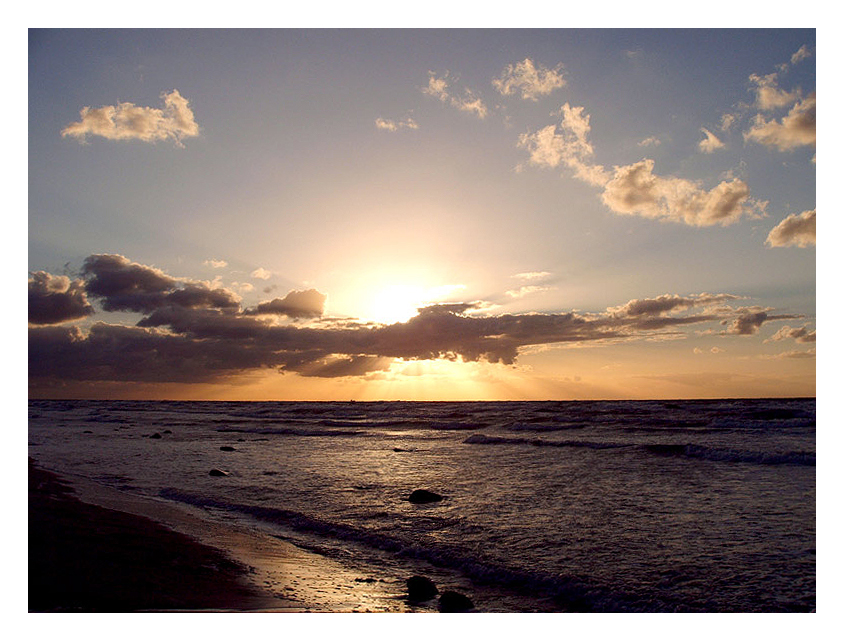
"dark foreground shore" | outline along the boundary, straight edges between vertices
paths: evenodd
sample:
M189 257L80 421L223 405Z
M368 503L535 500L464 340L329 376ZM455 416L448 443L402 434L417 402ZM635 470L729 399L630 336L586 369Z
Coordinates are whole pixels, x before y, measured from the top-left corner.
M72 496L72 489L57 476L29 463L28 611L124 612L144 610L250 610L259 600L258 592L246 580L249 569L211 548L145 518L84 503Z

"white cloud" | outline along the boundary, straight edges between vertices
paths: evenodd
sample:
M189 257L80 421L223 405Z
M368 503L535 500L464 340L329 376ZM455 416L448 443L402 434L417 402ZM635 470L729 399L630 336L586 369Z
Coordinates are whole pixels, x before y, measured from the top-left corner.
M419 128L418 124L413 119L409 117L403 120L396 121L379 117L375 119L375 124L378 129L390 131L396 131L403 128L415 130Z
M763 76L751 74L748 79L756 85L756 105L761 109L766 110L770 110L785 106L793 103L800 98L800 90L796 88L788 92L777 87L777 74L774 73Z
M566 82L563 76L563 65L559 64L553 69L549 69L541 64L536 67L531 59L527 58L520 63L506 65L500 77L492 81L493 86L503 95L510 95L520 91L523 99L537 101L540 96L547 95L556 89L565 86Z
M807 247L816 243L816 209L805 211L799 214L793 214L788 216L775 227L771 231L768 236L766 242L770 247L783 247L790 246Z
M750 190L745 182L737 178L722 182L707 192L696 182L671 176L665 177L654 174L654 160L647 159L622 167L616 166L612 173L601 165L588 163L594 149L587 139L590 132L590 117L582 107L571 107L567 102L561 109L562 120L559 126L551 125L534 132L521 135L517 144L529 152L529 164L553 168L563 165L574 169L575 177L603 189L602 200L613 212L686 223L693 226L728 225L744 215L756 217L764 214L766 202L750 198Z
M721 131L728 132L737 121L738 117L737 114L731 113L726 113L721 116L720 127Z
M717 138L714 134L705 128L701 128L701 132L705 135L705 138L699 142L699 149L704 153L712 153L716 150L724 147L724 143Z
M802 146L816 146L816 98L814 93L794 105L786 116L779 122L775 119L767 121L760 113L753 119L751 128L744 135L745 140L759 143L769 147L776 147L781 151L787 151Z
M224 260L210 259L205 261L204 260L204 265L214 268L224 268L229 264Z
M477 116L482 119L486 117L488 110L482 99L469 89L465 88L462 95L455 95L449 92L449 87L450 83L448 70L443 76L438 78L434 72L429 71L429 82L427 86L422 89L423 93L435 97L444 103L448 103L459 110L473 113Z
M254 290L254 286L247 282L232 282L231 285L236 289L242 292L250 292Z
M533 271L527 272L520 273L513 275L513 278L516 278L524 280L537 280L545 278L551 276L551 273L544 271Z
M541 286L531 285L526 286L522 286L517 290L510 290L506 291L507 295L513 298L522 298L530 294L533 294L549 290L550 288Z
M755 217L761 214L766 204L750 198L750 190L745 182L738 179L724 181L709 191L704 190L696 183L682 178L657 176L653 172L655 162L649 158L627 166L616 167L613 177L605 186L602 201L613 211L620 214L638 215L650 218L681 222L694 226L727 225L734 222L743 215Z
M799 343L811 343L816 341L816 331L810 331L804 326L793 328L787 325L785 325L768 339L763 342L779 341L792 339Z
M449 99L448 86L448 72L441 78L437 77L434 72L429 71L429 81L427 86L422 90L425 94L433 96L445 103Z
M269 279L273 273L263 268L259 267L250 274L254 278L265 280Z
M563 165L573 168L577 178L598 186L605 185L611 177L602 166L589 164L586 160L594 154L592 146L587 139L591 128L589 114L584 114L584 107L573 107L566 102L559 111L562 117L559 134L557 126L551 125L532 133L521 134L517 145L529 151L529 163L537 166L554 168Z
M812 56L812 52L806 45L802 45L791 57L791 64L794 65L803 60Z
M641 147L653 146L657 146L661 144L661 142L656 136L651 136L644 139L637 144Z
M169 93L162 93L161 97L164 103L164 108L141 107L129 102L119 103L115 106L105 106L95 109L86 106L80 111L81 121L68 125L61 133L63 137L71 136L76 138L81 142L85 142L88 135L99 136L112 140L129 140L134 139L150 142L169 139L173 139L178 146L182 146L182 139L199 135L199 129L187 100L175 89Z

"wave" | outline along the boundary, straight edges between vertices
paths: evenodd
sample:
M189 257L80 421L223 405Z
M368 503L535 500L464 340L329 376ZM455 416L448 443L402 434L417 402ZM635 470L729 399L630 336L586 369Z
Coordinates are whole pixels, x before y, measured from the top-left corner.
M649 599L590 584L582 578L525 569L508 567L502 564L480 559L469 552L435 544L424 545L418 541L405 541L398 537L349 525L331 522L286 509L222 501L189 493L172 488L165 488L158 493L163 498L202 508L211 508L240 513L267 523L345 542L360 544L410 560L421 560L442 568L449 568L462 574L477 582L495 584L524 594L547 597L561 606L561 610L585 612L646 611L665 611L673 608L655 596ZM315 544L312 548L323 554L331 554L331 550Z
M607 449L628 447L632 444L622 444L611 442L596 442L580 440L545 440L537 438L533 439L489 436L481 434L473 434L462 442L468 444L527 444L540 447L571 447L575 448L580 447L595 449Z
M693 444L654 444L642 446L647 452L659 455L678 456L696 459L742 463L751 463L769 465L783 465L816 466L816 457L815 453L800 451L781 453L771 453L723 448L709 447Z
M815 452L797 451L781 453L772 453L705 446L694 444L640 444L613 442L598 442L578 440L554 440L490 436L482 434L475 434L462 441L466 444L499 445L529 445L539 447L554 447L585 448L601 450L606 449L634 449L661 456L673 456L714 461L771 465L815 466L816 462Z
M374 433L369 433L359 430L340 430L325 428L307 428L303 427L293 428L280 427L282 428L241 428L229 427L227 428L218 428L215 432L230 433L259 434L262 435L286 435L316 437L327 437L371 436Z

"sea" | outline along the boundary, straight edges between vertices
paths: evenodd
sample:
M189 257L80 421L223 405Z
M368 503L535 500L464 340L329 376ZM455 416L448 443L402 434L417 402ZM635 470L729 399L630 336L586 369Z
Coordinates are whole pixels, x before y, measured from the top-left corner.
M816 606L816 399L725 399L688 401L390 402L29 401L29 455L49 469L64 471L122 491L201 511L210 519L254 528L378 577L404 578L418 574L471 593L477 610L493 612L813 612ZM418 488L440 494L442 500L419 505L407 499Z

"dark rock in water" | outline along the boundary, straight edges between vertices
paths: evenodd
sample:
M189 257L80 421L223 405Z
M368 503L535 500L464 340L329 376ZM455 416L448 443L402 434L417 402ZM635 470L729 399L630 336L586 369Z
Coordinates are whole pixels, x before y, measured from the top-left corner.
M235 451L235 448L230 446L221 446L220 449L222 451L231 452Z
M354 581L360 583L375 583L377 580L373 578L355 578Z
M216 468L210 470L209 473L210 476L214 476L219 477L227 476L230 474L226 472Z
M157 432L150 435L151 440L152 439L161 439L162 437L162 435Z
M439 592L433 581L423 576L413 576L407 580L408 594L409 600L419 602L428 600L435 596Z
M93 431L89 430L84 430L83 433L86 434L93 434Z
M468 611L474 608L474 605L468 597L455 591L446 591L440 596L439 603L439 611L444 612L451 613Z
M428 503L440 501L444 498L436 493L427 490L417 489L410 494L408 501L412 503Z
M172 434L172 431L168 429L163 431L163 434Z

